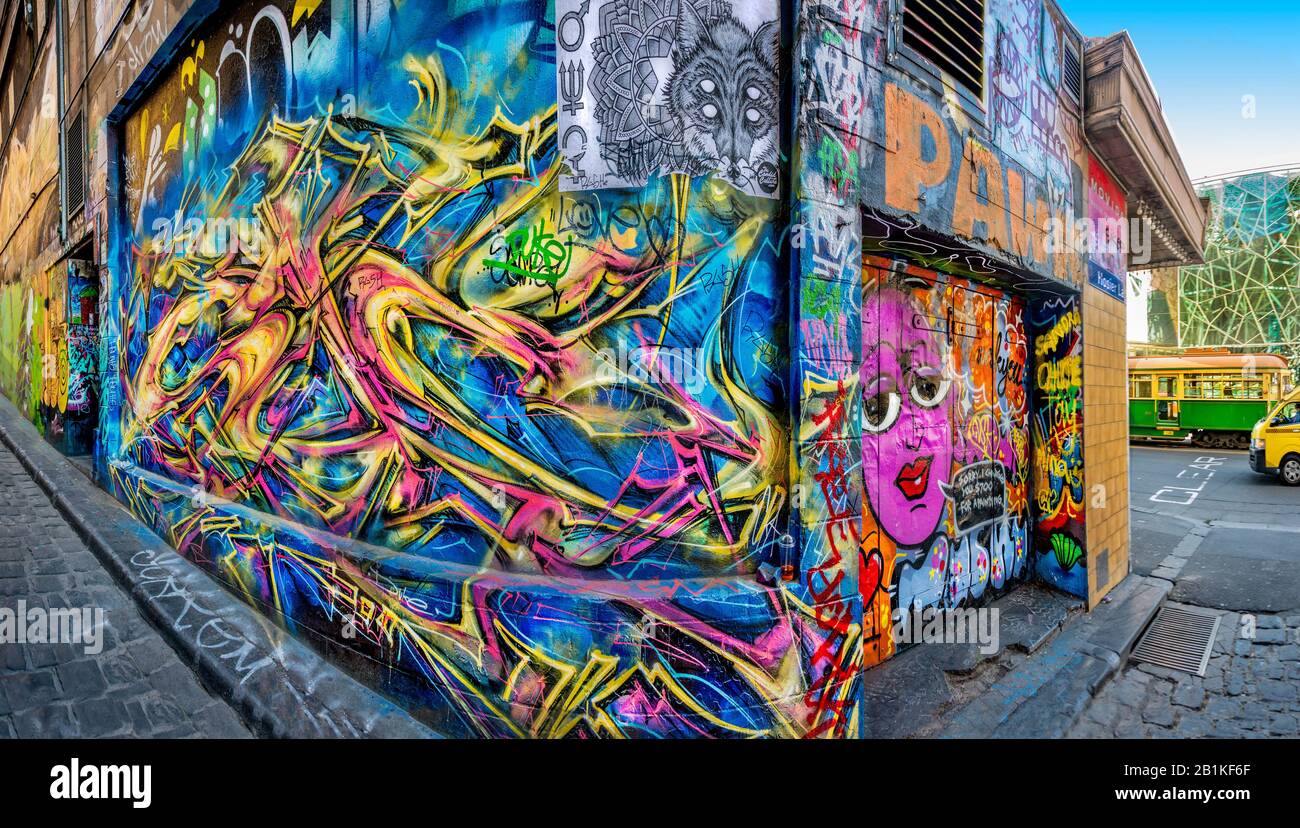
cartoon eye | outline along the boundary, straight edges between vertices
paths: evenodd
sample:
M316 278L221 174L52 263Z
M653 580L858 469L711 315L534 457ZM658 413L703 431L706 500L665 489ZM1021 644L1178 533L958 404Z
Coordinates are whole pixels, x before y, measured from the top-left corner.
M705 78L699 84L700 88L703 92L711 94L716 90L716 84L711 79Z
M937 380L927 377L919 376L914 379L911 390L912 399L918 404L926 408L933 408L938 406L946 397L952 382L947 379Z
M758 110L753 108L746 109L745 116L750 123L757 123L761 116Z
M761 91L757 87L751 86L746 88L746 95L751 100L758 100L761 95Z
M865 397L863 403L863 426L866 431L873 434L880 434L889 430L897 420L901 407L901 397L893 391L884 391Z
M712 119L717 117L718 113L718 109L714 104L710 103L704 105L701 111L706 118Z

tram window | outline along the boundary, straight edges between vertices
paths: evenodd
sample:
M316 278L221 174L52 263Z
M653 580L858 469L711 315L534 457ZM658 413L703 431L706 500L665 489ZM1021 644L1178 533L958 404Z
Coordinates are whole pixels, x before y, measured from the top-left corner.
M1159 377L1157 381L1157 396L1161 398L1172 398L1176 396L1176 379L1173 377Z
M1265 386L1263 380L1257 379L1244 380L1230 376L1203 375L1199 377L1187 379L1184 384L1185 397L1200 399L1250 399L1257 400L1265 398Z
M1135 399L1153 398L1152 387L1152 377L1149 375L1134 375L1131 379L1131 397Z

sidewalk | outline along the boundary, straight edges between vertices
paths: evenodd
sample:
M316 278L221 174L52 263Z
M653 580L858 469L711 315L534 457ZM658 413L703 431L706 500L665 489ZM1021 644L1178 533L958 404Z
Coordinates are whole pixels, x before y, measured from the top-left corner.
M0 401L0 607L77 607L103 610L103 652L88 656L80 644L0 644L0 737L150 736L431 737L435 734L393 703L365 687L235 597L171 549L41 438L7 399Z
M249 737L251 733L229 705L206 690L159 633L143 619L130 596L113 581L8 449L0 446L0 607L27 612L91 606L104 611L99 654L88 655L84 646L62 643L0 643L0 737Z
M1169 581L1130 574L1092 613L1085 613L1079 600L1031 582L990 604L1001 612L1001 650L985 658L975 645L920 645L907 650L864 674L867 716L863 734L870 738L942 737L947 738L1060 738L1068 734L1080 716L1118 670L1170 590Z

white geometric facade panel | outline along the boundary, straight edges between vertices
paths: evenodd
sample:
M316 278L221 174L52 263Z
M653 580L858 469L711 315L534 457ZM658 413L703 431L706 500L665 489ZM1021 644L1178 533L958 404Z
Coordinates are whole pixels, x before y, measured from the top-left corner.
M1202 184L1197 191L1212 200L1212 216L1207 232L1204 265L1180 268L1178 291L1178 333L1181 347L1228 347L1283 354L1292 360L1293 370L1300 367L1300 168L1287 170L1247 174Z

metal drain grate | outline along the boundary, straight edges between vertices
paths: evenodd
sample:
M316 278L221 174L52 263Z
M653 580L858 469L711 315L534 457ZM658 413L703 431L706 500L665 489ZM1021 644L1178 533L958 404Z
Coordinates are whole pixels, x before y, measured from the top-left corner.
M1167 606L1160 609L1155 619L1132 652L1132 659L1177 670L1181 670L1203 676L1205 672L1220 622L1220 616L1190 611Z

